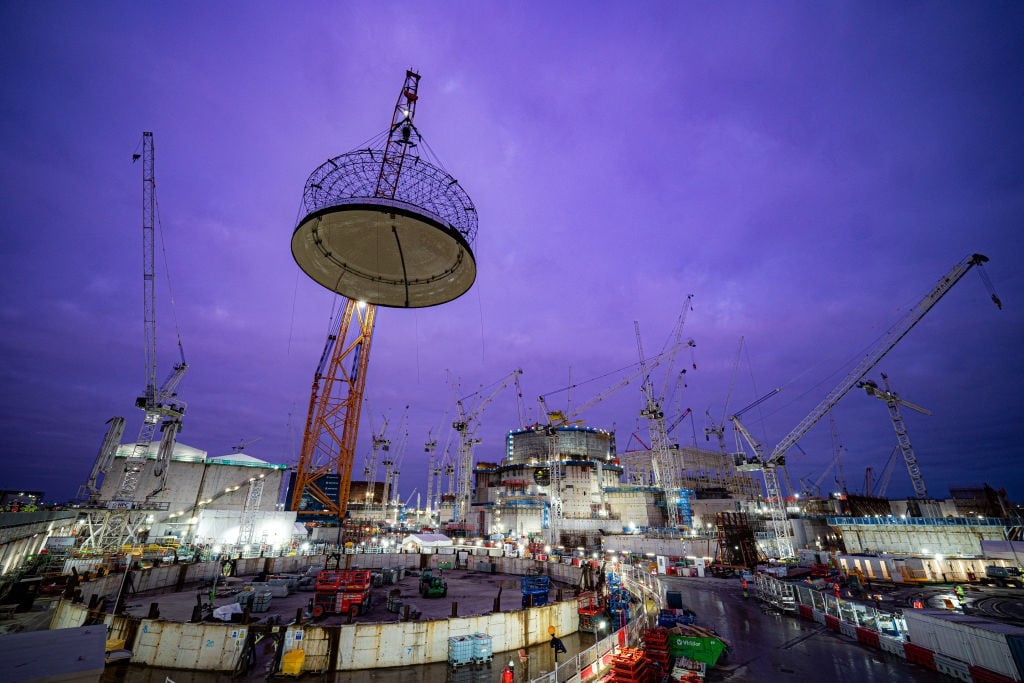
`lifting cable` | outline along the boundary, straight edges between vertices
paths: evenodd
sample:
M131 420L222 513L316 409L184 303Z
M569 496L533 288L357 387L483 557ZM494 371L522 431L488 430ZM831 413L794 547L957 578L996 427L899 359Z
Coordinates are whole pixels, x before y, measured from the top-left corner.
M172 319L174 324L176 338L182 365L186 363L180 330L176 312L175 301L171 284L171 280L166 248L160 215L159 204L154 183L154 203L156 207L155 214L155 221L157 230L160 237L161 253L164 263L164 269L168 292Z

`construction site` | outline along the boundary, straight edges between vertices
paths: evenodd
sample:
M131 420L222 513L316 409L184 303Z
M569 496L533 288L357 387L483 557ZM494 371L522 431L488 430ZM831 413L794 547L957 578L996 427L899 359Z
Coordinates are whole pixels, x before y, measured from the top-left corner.
M986 485L955 490L948 497L929 492L901 410L928 411L898 395L886 374L871 376L883 359L970 270L977 270L998 306L981 254L970 254L943 274L788 434L774 446L759 443L742 418L776 392L707 422L704 448L681 444L676 430L694 415L681 399L688 373L697 372L694 340L686 324L694 296L686 296L665 349L647 356L638 323L634 325L637 361L610 386L569 407L561 389L538 397L540 421L527 419L519 369L460 399L453 388L444 421L425 442L425 493L403 498L399 478L408 444L407 416L372 431L368 452L356 453L378 306L399 311L446 304L468 292L476 279L477 210L459 182L426 154L415 121L420 75L410 70L405 75L387 130L368 146L330 158L311 173L302 190L302 215L291 234L290 251L301 272L339 297L339 305L314 373L298 457L271 463L246 454L250 440L217 457L178 441L187 408L181 387L189 366L178 334L178 355L164 383L158 383L155 303L155 153L152 133L144 133L141 146L146 377L135 406L145 414L137 436L125 441L126 418L112 417L75 507L29 520L5 519L2 563L8 612L29 612L36 595L61 595L51 629L107 625L106 658L172 668L248 673L257 642L267 642L272 673L326 672L451 661L453 642L476 634L496 651L511 652L545 643L554 633L602 636L657 617L665 596L655 577L740 577L759 568L771 574L867 585L873 580L910 585L1017 580L1021 522L1005 495ZM877 475L868 467L862 485L848 486L832 409L852 391L884 402L896 437L891 454ZM588 423L587 411L615 393L634 388L646 434L632 433L621 452L615 430ZM831 463L819 476L790 482L786 456L820 422L829 421L835 447ZM503 455L480 460L474 452L485 408L504 392L514 395L519 424L508 425ZM884 497L894 472L906 469L915 495L900 501ZM148 605L134 596L166 590ZM369 624L390 625L371 637ZM184 645L209 640L216 648Z

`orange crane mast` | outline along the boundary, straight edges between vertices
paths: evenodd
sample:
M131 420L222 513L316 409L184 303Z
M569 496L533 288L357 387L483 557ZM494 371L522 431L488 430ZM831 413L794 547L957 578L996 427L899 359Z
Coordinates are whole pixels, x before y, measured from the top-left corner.
M376 318L376 305L347 299L336 333L329 336L313 381L309 410L298 463L291 505L299 513L328 514L343 522L347 513L353 465L370 351ZM419 74L409 70L395 107L377 183L376 197L394 199L406 153L411 141L412 123L415 111ZM333 500L317 483L322 476L332 472L338 476L337 500ZM322 511L303 510L301 505L304 493L324 507Z

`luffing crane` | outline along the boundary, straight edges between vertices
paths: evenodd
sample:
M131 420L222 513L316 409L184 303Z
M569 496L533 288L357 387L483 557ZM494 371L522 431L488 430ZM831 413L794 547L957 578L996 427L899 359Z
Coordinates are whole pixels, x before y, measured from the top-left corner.
M135 403L145 414L138 436L124 463L124 473L117 489L98 523L83 545L95 550L110 550L133 542L150 508L157 504L147 502L165 488L172 453L186 405L177 395L177 388L189 366L185 360L180 332L177 341L180 360L162 385L157 386L155 279L155 235L156 223L155 150L152 132L143 132L142 153L133 156L133 161L142 158L143 190L143 258L145 363L146 381L145 390ZM91 498L97 494L96 482L99 472L107 473L114 460L111 447L115 447L123 428L123 419L114 417L87 488ZM138 489L150 461L149 454L152 443L158 430L162 432L156 456L150 469L157 483L153 490L143 496Z
M754 456L737 465L742 469L763 471L772 539L780 558L790 557L794 554L784 500L779 487L777 469L784 464L786 453L885 357L895 346L972 268L977 267L994 303L1001 309L1001 304L981 266L990 259L980 254L972 254L957 264L932 287L921 300L897 321L828 395L767 455L762 445L753 438L736 415L729 417L735 429L743 436L754 452Z
M925 483L903 419L899 409L901 405L925 415L932 415L931 411L901 398L890 388L888 377L885 373L881 373L884 389L880 388L877 383L872 380L867 380L856 383L859 388L864 388L867 394L885 402L896 434L899 448L908 470L916 497L923 500L928 498Z
M408 419L408 406L406 406L403 416L398 428L399 438L396 449L387 453L382 463L385 471L384 489L382 497L383 509L386 510L398 493L398 481L401 465L408 439L407 423Z
M448 417L448 406L454 403L457 393L457 384L449 372L449 382L451 389L451 396L442 415L440 423L436 430L428 431L427 440L423 446L428 458L426 501L426 509L430 518L438 508L437 500L440 496L440 477L443 467L443 458L447 455L451 437L449 432L449 441L442 452L442 460L437 457L437 439L433 435L441 432Z
M665 494L667 523L670 528L678 528L680 524L680 472L684 467L673 455L673 451L679 452L670 445L663 407L663 398L656 395L650 373L647 369L638 322L634 320L634 326L643 379L641 390L646 402L639 414L647 420L651 440L652 466L656 486L661 487ZM682 335L687 313L691 309L692 293L686 299L674 330L671 344L667 350L668 373L671 377L671 370L676 353L684 346ZM693 346L692 339L685 345Z
M366 486L365 497L365 505L367 510L375 503L377 464L381 450L385 453L385 460L389 457L387 453L390 449L390 440L386 435L389 419L386 415L380 430L371 434L371 449L364 462L364 478Z
M465 401L478 395L480 390L456 402L457 419L451 425L459 436L458 455L458 486L453 513L453 521L462 524L466 523L469 511L472 480L473 459L472 454L473 447L482 441L475 436L477 426L475 422L481 413L502 390L517 380L523 370L517 368L497 383L496 387L472 409L467 411Z

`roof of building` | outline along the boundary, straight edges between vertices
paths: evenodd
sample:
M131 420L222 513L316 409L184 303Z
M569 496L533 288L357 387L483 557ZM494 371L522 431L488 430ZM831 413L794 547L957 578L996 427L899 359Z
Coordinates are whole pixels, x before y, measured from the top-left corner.
M245 463L252 464L268 464L267 461L251 456L241 452L237 452L207 459L210 461L225 462L231 462L235 464Z
M444 546L453 546L452 539L443 534L429 533L422 533L420 534L411 534L402 540L402 545L409 543L417 544L421 546L429 546L433 547Z
M207 458L207 452L180 442L175 442L172 453L172 460L193 462L202 461ZM136 447L136 443L132 442L119 444L114 457L128 457L132 455ZM146 454L148 459L156 459L160 445L159 439L150 443Z

